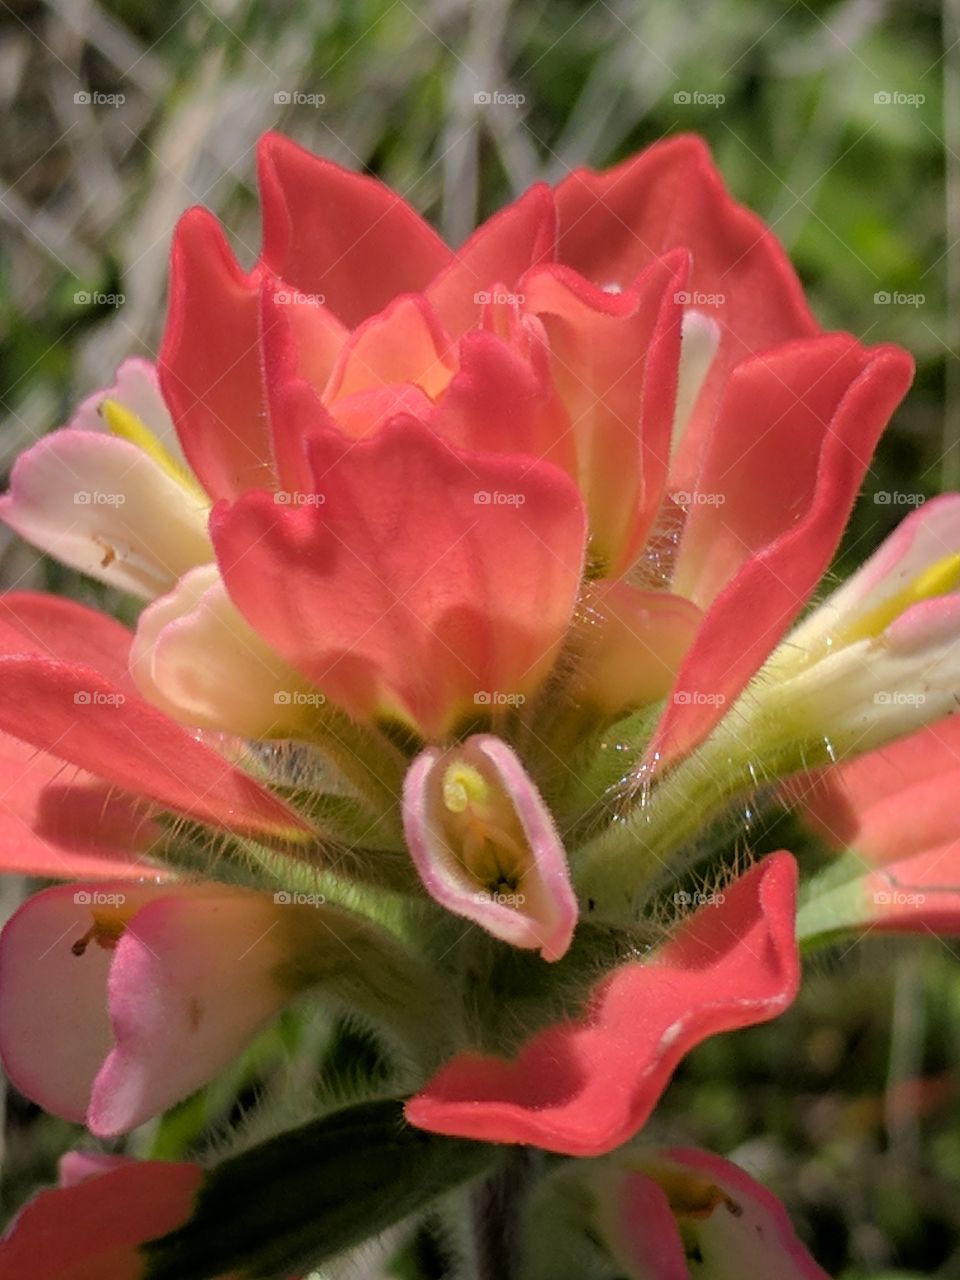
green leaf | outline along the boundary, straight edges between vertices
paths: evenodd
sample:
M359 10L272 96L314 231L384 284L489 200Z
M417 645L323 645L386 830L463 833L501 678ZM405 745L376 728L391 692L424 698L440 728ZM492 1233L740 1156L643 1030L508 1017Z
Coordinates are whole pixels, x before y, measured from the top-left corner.
M143 1247L147 1262L143 1280L212 1280L227 1274L266 1280L300 1274L426 1207L434 1198L486 1170L498 1157L498 1146L443 1137L411 1128L403 1118L402 1101L384 1100L353 1106L283 1134L222 1163L210 1172L201 1191L193 1217L176 1231Z

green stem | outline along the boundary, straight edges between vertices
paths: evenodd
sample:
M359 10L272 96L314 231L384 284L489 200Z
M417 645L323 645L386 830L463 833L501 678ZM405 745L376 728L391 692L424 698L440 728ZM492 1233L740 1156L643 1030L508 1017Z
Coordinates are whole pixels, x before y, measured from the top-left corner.
M507 1152L496 1169L469 1192L475 1280L515 1280L519 1273L522 1243L522 1219L527 1197L541 1164L540 1154L531 1148L517 1147Z
M677 854L691 846L740 799L748 797L770 781L834 762L832 745L823 739L784 743L773 725L764 732L762 725L728 717L701 748L659 779L639 784L633 806L582 847L577 856L577 884L581 899L594 902L594 919L621 918L625 909L631 912L639 889L648 887L668 870L676 870Z

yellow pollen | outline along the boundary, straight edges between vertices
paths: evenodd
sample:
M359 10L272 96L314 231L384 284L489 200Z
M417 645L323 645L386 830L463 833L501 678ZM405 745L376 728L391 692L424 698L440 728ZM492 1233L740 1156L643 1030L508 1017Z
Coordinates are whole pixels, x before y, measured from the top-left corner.
M927 567L902 589L881 602L846 628L834 635L832 644L850 644L859 640L876 638L893 622L909 608L926 600L945 595L955 590L960 584L960 553L951 553Z
M105 399L100 406L100 412L111 433L135 445L150 457L164 472L192 494L200 498L206 506L210 500L190 471L167 450L157 437L138 416L117 400Z
M483 805L489 798L490 788L478 769L468 764L458 761L448 766L443 777L442 788L444 805L452 813L461 814L475 805Z

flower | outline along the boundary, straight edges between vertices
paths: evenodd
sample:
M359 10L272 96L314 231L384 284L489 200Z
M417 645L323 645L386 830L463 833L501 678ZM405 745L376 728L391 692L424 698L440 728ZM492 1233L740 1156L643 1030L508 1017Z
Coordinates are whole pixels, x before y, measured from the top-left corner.
M174 232L168 320L157 364L128 360L113 385L17 461L0 517L43 550L144 602L134 633L82 606L14 593L0 601L0 721L9 786L24 789L0 842L11 867L82 882L36 893L9 922L0 941L0 1050L17 1085L50 1109L113 1138L211 1080L293 997L347 1013L370 1031L413 1125L436 1134L593 1157L615 1151L643 1126L683 1055L709 1036L777 1017L797 993L796 862L787 851L767 856L686 915L686 890L665 926L664 876L682 874L710 819L752 780L795 771L775 735L830 727L853 752L948 710L952 669L944 647L955 601L954 498L916 514L845 588L790 632L831 561L875 443L912 376L907 353L819 329L774 235L730 198L697 139L669 139L604 175L578 170L554 189L539 183L452 251L396 193L268 134L258 151L264 246L250 271L240 269L216 220L191 209ZM626 1195L663 1221L661 1274L679 1274L677 1219L714 1251L727 1232L752 1265L754 1247L813 1277L776 1206L728 1165L674 1151L629 1174ZM935 695L927 712L870 711L865 698L893 676ZM616 1248L627 1270L655 1266L622 1231ZM713 1198L688 1210L670 1191L707 1181ZM842 707L814 694L841 688Z
M694 1045L713 1034L777 1017L794 999L800 980L793 930L796 874L792 857L782 854L768 858L734 883L720 901L707 904L680 925L650 958L621 964L595 991L583 1017L553 1025L526 1043L514 1061L468 1052L448 1063L406 1107L410 1122L435 1131L501 1142L524 1142L569 1155L594 1156L610 1151L631 1137L644 1124L679 1061Z
M493 735L474 735L445 752L433 747L422 753L409 768L404 785L404 824L410 853L431 896L455 913L476 921L494 935L518 947L538 949L545 960L558 960L569 948L579 909L571 886L563 846L550 815L514 751Z
M705 1280L717 1280L748 1275L776 1277L780 1280L827 1280L826 1273L818 1267L797 1238L781 1203L765 1188L732 1163L707 1152L692 1149L672 1148L628 1154L595 1176L599 1220L604 1239L627 1276L642 1280L688 1280L688 1259L695 1255Z

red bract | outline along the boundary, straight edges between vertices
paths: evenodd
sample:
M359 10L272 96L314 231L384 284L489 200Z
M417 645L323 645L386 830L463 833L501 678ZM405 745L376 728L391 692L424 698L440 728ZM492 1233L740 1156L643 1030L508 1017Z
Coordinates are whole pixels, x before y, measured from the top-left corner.
M624 964L602 982L581 1019L553 1026L530 1041L514 1061L471 1052L451 1061L406 1107L411 1122L434 1131L490 1141L528 1143L568 1155L595 1156L611 1150L632 1136L645 1122L683 1055L708 1036L774 1018L793 1001L799 982L799 966L793 935L797 867L789 854L773 855L730 886L726 893L681 924L649 961Z
M473 708L478 690L530 693L548 673L571 615L581 577L585 538L583 514L575 486L552 465L493 455L456 453L414 420L397 420L370 441L352 445L339 434L318 431L309 443L313 503L291 510L261 492L214 511L211 528L227 589L252 626L288 661L358 719L394 714L439 739Z
M91 839L132 815L128 795L143 797L157 806L232 830L304 836L308 829L300 818L248 775L139 697L126 670L131 634L109 618L70 601L13 592L0 602L0 730L64 763L75 765L86 772L78 780L68 774L70 791L78 790L81 803L71 811L74 839ZM67 782L38 763L29 769L44 793L36 801L37 840L44 842L44 823L51 804L62 813L67 800L61 793ZM85 798L90 774L123 789L97 813ZM51 876L78 874L69 858L52 855L42 869ZM18 772L9 780L19 788L23 775L18 751L12 753ZM138 843L146 833L141 824L132 825L139 832Z
M831 847L848 852L849 873L846 879L824 887L823 898L811 900L811 911L822 915L825 927L864 927L872 930L960 933L960 823L956 801L960 775L960 719L949 718L831 771L790 784L804 814Z
M139 1248L149 1240L165 1235L189 1218L204 1177L199 1165L121 1160L115 1168L88 1166L87 1175L79 1178L72 1164L65 1171L63 1187L41 1192L22 1209L0 1243L0 1275L21 1280L130 1280L139 1280L145 1273L145 1259Z

